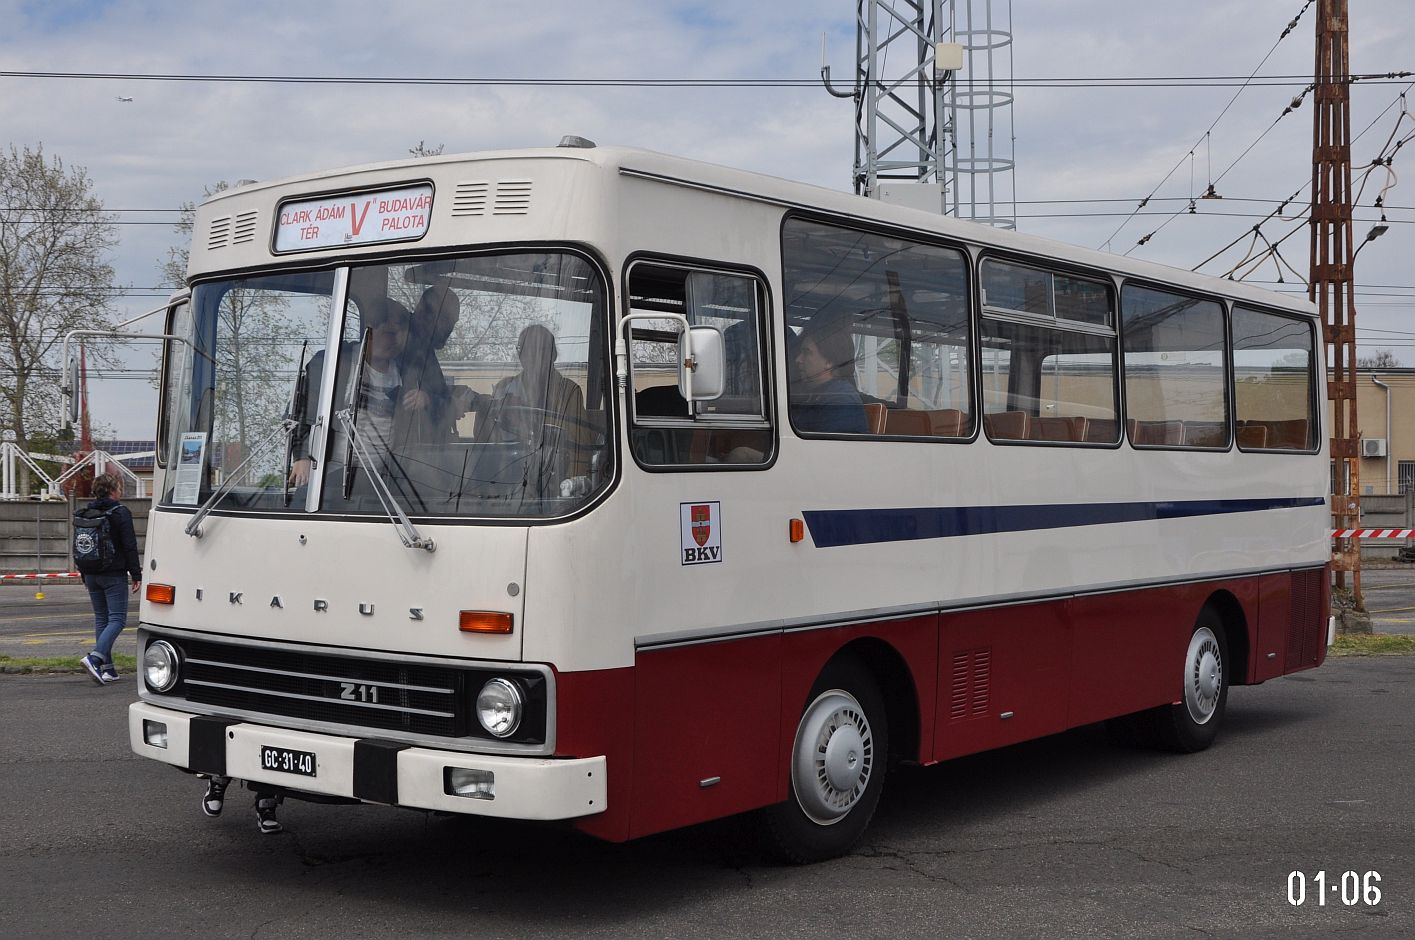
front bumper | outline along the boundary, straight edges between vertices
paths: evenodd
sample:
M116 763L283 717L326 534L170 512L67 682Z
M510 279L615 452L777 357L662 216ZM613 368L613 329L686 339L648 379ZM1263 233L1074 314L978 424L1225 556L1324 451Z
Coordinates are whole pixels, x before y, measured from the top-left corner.
M604 812L607 808L606 758L561 759L491 756L400 745L380 739L362 739L279 728L241 721L204 717L138 702L129 706L129 740L134 753L196 772L213 773L305 792L431 810L514 819L541 820L572 819ZM447 793L444 783L446 767L490 771L496 780L493 798L468 798ZM264 745L315 754L315 776L262 768L261 749ZM148 744L143 723L160 722L166 726L166 748Z

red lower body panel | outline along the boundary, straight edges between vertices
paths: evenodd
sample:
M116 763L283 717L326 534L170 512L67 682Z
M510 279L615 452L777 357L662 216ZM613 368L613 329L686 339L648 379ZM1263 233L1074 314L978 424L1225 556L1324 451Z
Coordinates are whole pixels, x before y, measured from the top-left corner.
M1321 664L1325 656L1328 580L1325 568L1075 597L639 650L632 668L557 675L558 753L567 756L607 755L610 809L577 822L580 829L605 839L623 840L770 805L788 796L789 757L798 720L824 666L849 645L879 673L886 698L894 701L918 739L891 727L894 750L907 743L905 755L926 764L1018 742L1180 700L1188 641L1204 604L1217 603L1227 622L1230 668L1247 665L1232 681L1251 684Z

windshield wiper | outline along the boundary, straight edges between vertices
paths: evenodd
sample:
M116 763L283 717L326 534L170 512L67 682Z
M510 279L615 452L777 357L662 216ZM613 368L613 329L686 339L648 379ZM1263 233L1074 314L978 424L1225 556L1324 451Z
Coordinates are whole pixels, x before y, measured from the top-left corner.
M303 411L307 394L308 376L305 370L308 341L306 340L302 345L295 388L289 407L286 413L286 419L298 421ZM283 504L287 509L290 504L290 479L293 454L294 434L287 434L283 475Z
M184 529L186 534L199 539L204 535L201 523L221 498L232 489L246 467L264 454L275 443L283 437L286 449L284 505L289 506L289 491L288 482L293 433L299 423L296 417L296 408L302 406L307 383L302 369L284 417L279 424L255 444L246 458L230 473L225 476L222 482L198 509ZM302 366L306 349L302 346L301 360Z
M357 410L351 406L336 412L336 418L343 427L349 442L347 452L355 456L364 469L373 488L390 520L394 524L403 545L409 548L420 548L429 552L435 551L434 539L422 537L408 517L378 470L374 457L369 453L356 425ZM351 478L347 464L345 474L346 487L345 498L350 494L348 488Z
M201 523L219 500L233 488L246 467L265 455L268 450L283 437L288 450L292 433L298 423L292 418L286 417L264 437L253 446L249 454L235 469L225 476L222 482L198 509L184 529L186 534L199 539L205 534L201 527Z

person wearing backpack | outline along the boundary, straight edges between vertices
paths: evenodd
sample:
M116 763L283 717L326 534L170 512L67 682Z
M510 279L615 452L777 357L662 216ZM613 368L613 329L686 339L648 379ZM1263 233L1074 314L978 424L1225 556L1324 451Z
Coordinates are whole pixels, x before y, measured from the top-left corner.
M95 648L80 661L94 681L100 684L116 681L119 677L112 659L112 647L126 625L128 612L129 576L133 595L140 590L142 573L131 511L116 499L122 484L113 474L102 474L95 477L92 486L94 499L87 507L75 513L73 547L76 565L89 592L95 618Z

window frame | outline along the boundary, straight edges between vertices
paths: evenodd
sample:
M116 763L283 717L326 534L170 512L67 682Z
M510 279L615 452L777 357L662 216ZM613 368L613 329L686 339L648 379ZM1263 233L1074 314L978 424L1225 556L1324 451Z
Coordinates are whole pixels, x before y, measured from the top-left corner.
M1233 397L1232 412L1232 445L1243 453L1265 453L1310 455L1319 452L1322 447L1324 407L1318 392L1319 361L1323 353L1322 340L1318 330L1318 321L1313 318L1265 307L1260 304L1233 300L1229 315L1229 351L1230 391ZM1237 432L1238 424L1236 386L1236 347L1232 334L1237 312L1240 307L1256 313L1273 316L1305 324L1311 341L1311 367L1309 371L1308 394L1308 411L1314 432L1311 436L1312 445L1305 449L1283 448L1258 448L1244 447L1239 444Z
M723 414L690 415L680 418L661 416L639 416L636 410L631 349L625 349L629 371L623 405L624 450L641 470L652 473L764 471L775 465L780 451L780 428L776 408L773 309L771 282L762 270L754 266L701 258L640 250L626 255L621 270L621 296L618 316L613 323L615 351L622 338L623 318L632 312L631 278L634 267L640 265L683 270L686 275L695 272L751 278L756 287L762 414L758 416ZM769 450L760 463L655 463L644 460L633 443L634 428L677 430L702 429L729 429L764 430L768 432Z
M955 240L939 234L894 226L876 220L836 216L825 213L797 210L783 213L779 230L780 267L783 294L785 290L786 262L785 238L787 225L793 222L806 222L848 232L897 239L921 247L942 249L957 252L962 263L968 336L964 347L968 356L968 373L965 383L971 397L967 433L961 436L907 435L880 433L848 434L802 430L791 420L789 388L785 407L786 423L798 438L805 440L882 441L951 444L970 444L982 435L982 421L980 372L978 365L979 329L976 303L979 293L975 267L975 255L981 246L971 242ZM782 335L792 328L784 309L784 296L781 320Z
M979 387L979 433L995 446L1075 447L1094 450L1117 449L1125 442L1122 364L1123 342L1120 330L1120 288L1117 275L1111 272L1098 271L1059 259L1043 258L981 246L976 261L978 288L975 292L976 301ZM988 319L1043 329L1080 334L1112 340L1110 383L1115 412L1116 436L1113 441L1103 442L994 438L986 432L981 387L982 372L981 351L983 340L983 321ZM1075 279L1097 283L1107 290L1111 304L1112 325L1109 329L1090 323L988 305L983 302L983 266L991 260L1040 271L1053 277L1058 274ZM1051 296L1054 310L1054 281Z
M1234 373L1232 331L1232 299L1174 285L1155 282L1142 278L1122 277L1117 294L1120 341L1121 380L1124 393L1121 423L1122 439L1133 449L1139 451L1177 451L1211 453L1228 453L1236 447L1236 419L1234 413ZM1222 386L1225 413L1226 445L1221 447L1203 447L1181 444L1136 444L1129 433L1129 394L1125 342L1127 338L1125 324L1124 292L1130 286L1216 304L1219 308L1221 320L1221 331L1224 347L1220 358L1223 375Z

